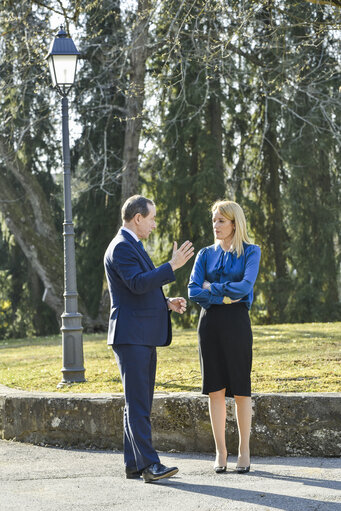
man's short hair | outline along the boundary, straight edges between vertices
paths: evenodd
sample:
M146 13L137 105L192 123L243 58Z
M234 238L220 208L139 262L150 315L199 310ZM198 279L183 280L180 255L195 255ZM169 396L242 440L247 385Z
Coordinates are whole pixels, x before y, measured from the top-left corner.
M141 195L135 195L128 198L125 202L122 208L121 213L122 221L130 222L136 214L140 213L144 217L148 216L149 212L149 205L153 206L155 205L153 201Z

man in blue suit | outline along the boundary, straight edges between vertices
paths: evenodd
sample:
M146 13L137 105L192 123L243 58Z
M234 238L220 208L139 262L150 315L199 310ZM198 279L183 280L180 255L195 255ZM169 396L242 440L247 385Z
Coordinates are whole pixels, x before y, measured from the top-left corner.
M186 310L186 300L181 297L166 299L161 287L175 280L174 271L182 266L193 256L194 250L191 242L187 241L178 249L175 241L171 261L156 268L142 245L141 239L146 239L156 227L156 210L154 202L138 194L129 198L122 207L122 227L107 248L104 258L105 269L111 301L111 307L108 332L108 344L112 345L117 363L120 370L125 396L124 423L124 459L127 478L138 478L142 475L145 482L149 482L172 476L178 472L178 467L167 467L161 464L159 457L152 445L150 417L154 390L156 366L156 347L169 345L171 341L171 332L170 309L181 314Z

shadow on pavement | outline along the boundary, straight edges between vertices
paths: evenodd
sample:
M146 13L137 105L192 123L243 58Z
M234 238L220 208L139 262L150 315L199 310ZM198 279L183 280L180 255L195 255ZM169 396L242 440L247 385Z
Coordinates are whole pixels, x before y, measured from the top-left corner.
M296 497L267 492L247 490L215 485L191 484L178 481L174 478L168 482L170 483L160 481L156 484L161 485L171 485L173 489L220 498L247 503L261 505L274 509L279 509L285 511L290 511L314 509L322 509L325 511L340 511L340 504L318 500L300 497Z
M333 489L341 491L341 482L333 480L325 479L311 478L304 476L297 476L276 474L256 469L252 471L248 474L248 477L252 477L252 476L278 480L291 482L300 483L304 485L315 486Z

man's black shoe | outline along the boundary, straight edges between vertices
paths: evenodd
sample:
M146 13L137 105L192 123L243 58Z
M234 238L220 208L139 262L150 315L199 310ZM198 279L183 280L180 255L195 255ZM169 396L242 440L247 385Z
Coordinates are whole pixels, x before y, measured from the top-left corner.
M140 478L140 477L142 474L142 470L138 470L134 467L126 467L125 470L127 479L135 479Z
M156 481L161 479L170 477L176 474L180 470L176 467L167 467L159 463L155 463L145 468L142 472L142 476L145 483Z

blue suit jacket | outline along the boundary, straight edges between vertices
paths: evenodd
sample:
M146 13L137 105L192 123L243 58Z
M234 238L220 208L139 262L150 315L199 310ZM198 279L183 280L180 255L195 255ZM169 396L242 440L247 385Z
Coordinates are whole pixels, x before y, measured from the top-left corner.
M111 301L111 306L108 331L108 344L134 344L154 346L170 345L171 340L171 322L166 300L161 287L175 280L173 271L169 263L164 264L156 269L147 253L126 230L120 230L107 248L104 258L104 263Z

